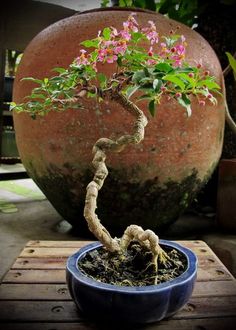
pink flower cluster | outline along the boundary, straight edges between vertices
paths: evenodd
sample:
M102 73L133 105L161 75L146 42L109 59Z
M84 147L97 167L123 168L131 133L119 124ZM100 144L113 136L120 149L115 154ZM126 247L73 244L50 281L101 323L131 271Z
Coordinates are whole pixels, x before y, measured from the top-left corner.
M155 43L157 44L159 40L159 35L156 30L156 26L153 21L148 21L148 22L150 26L142 29L141 31L145 34L148 40L150 41L151 45L155 44Z
M100 30L97 37L98 43L98 47L95 51L97 56L95 60L92 60L91 54L86 54L86 50L82 49L80 56L76 58L76 64L79 66L91 65L97 72L96 65L98 62L105 63L115 63L118 59L118 55L123 55L126 53L128 46L128 42L131 41L133 33L140 32L146 40L150 43L150 47L147 53L150 58L147 59L145 63L150 66L157 64L158 62L166 59L173 61L173 65L177 67L181 67L184 59L185 59L185 47L186 45L184 36L179 37L178 44L168 48L167 42L163 42L160 44L161 48L160 52L156 54L154 53L153 46L159 43L159 35L157 31L156 26L153 21L148 21L149 26L139 30L139 26L135 18L136 13L131 13L128 17L127 21L123 22L123 29L119 31L113 27L110 28L110 36L108 40L102 36ZM172 30L169 34L173 34Z
M159 45L161 45L161 51L160 53L161 57L166 58L167 58L174 61L173 65L177 67L181 67L183 62L185 58L186 46L185 37L182 35L180 38L180 43L172 47L168 47L167 45L168 44L163 42Z
M106 41L107 40L102 40L99 46L98 53L98 61L101 62L113 63L114 62L118 59L118 54L124 55L125 52L127 48L127 44L125 40L119 39L121 40L114 41L116 40L112 40Z

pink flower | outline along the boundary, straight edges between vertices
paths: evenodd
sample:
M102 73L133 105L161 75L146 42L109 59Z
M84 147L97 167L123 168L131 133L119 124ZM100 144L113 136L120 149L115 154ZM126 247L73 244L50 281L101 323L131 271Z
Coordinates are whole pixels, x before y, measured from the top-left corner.
M114 49L110 48L105 48L107 49L99 49L98 52L98 61L101 62L113 63L117 60L118 56L114 53Z
M143 28L142 31L146 36L148 40L149 40L152 45L156 43L158 43L159 39L159 36L157 32L156 31L156 26L153 21L148 21L148 22L150 26L148 27Z
M153 44L158 43L159 39L159 36L157 32L155 31L151 31L149 32L148 32L146 36L147 36L148 40L150 40L151 44Z
M167 47L166 43L162 43L160 44L161 46L160 56L164 57L170 53L170 51Z
M117 55L110 55L112 56L108 56L107 59L107 63L109 63L110 64L115 62L116 60L117 62L117 57L118 59Z
M170 59L174 61L173 65L176 67L181 67L182 65L182 61L184 60L185 56L185 47L181 44L174 46L173 48L172 46L171 51L173 55L170 56Z
M111 30L111 36L114 37L118 36L118 32L116 28L112 27L111 28L112 32Z
M119 54L124 55L124 54L127 49L127 45L126 40L119 40L115 43L114 47L115 45L114 49L114 53L118 55Z
M86 50L82 49L81 51L80 49L81 55L79 56L75 59L77 65L79 66L84 65L88 65L90 64L89 61L88 57L85 55L87 52Z
M178 45L174 48L176 48L176 53L179 55L184 55L185 53L185 47L181 44L179 45Z
M146 62L147 65L152 66L157 64L158 63L157 60L152 59L148 59Z
M121 30L120 33L121 37L126 40L129 41L131 38L131 34L126 30Z
M136 16L136 13L132 13L128 16L128 20L127 21L123 23L124 31L129 32L138 32L138 24L134 17L135 14ZM129 40L128 38L127 40Z

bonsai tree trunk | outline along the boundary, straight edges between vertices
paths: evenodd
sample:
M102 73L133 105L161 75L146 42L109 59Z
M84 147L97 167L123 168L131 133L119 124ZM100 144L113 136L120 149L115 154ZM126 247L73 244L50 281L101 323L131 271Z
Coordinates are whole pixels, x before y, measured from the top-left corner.
M115 252L122 255L129 245L132 240L136 240L142 245L146 246L153 254L153 262L157 271L159 262L166 264L169 258L160 246L158 237L152 230L143 230L142 227L135 225L128 226L121 238L122 239L112 238L107 230L101 223L96 213L98 192L102 187L105 180L108 174L108 170L105 163L107 150L114 152L121 152L127 145L140 143L144 137L144 129L148 122L146 117L140 109L117 90L112 89L104 93L103 98L110 98L132 114L136 119L134 126L134 131L132 135L123 135L116 140L112 140L107 138L100 138L95 144L93 148L94 157L92 162L95 170L93 180L88 184L84 212L84 216L87 221L89 229L102 244L111 252Z

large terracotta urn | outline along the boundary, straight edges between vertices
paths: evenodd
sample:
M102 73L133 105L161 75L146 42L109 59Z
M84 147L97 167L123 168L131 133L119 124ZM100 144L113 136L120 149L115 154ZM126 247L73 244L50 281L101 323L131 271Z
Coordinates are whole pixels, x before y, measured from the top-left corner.
M224 127L224 98L218 95L218 106L213 106L209 104L205 107L199 106L197 100L193 100L192 116L188 118L183 108L174 101L165 101L158 107L156 117L151 119L146 108L146 104L141 105L149 118L144 141L140 145L127 147L122 153L108 155L107 162L110 173L99 195L97 212L103 224L118 236L128 224L135 223L147 228L160 229L174 221L187 206L212 173L221 155ZM83 211L86 186L93 176L91 164L93 145L99 137L117 137L132 130L133 119L125 110L112 103L105 103L98 106L92 101L83 101L83 109L70 109L62 113L52 112L44 117L39 117L34 120L26 113L14 114L17 143L21 159L29 174L38 185L61 216L82 231L86 226L83 216ZM66 67L78 54L81 47L80 42L97 36L98 30L110 25L121 28L130 11L108 9L82 13L62 20L50 26L37 35L26 49L15 79L14 90L14 99L16 103L22 102L34 86L28 81L21 81L22 77L31 76L41 79L56 74L51 71L53 67ZM156 23L160 36L168 34L170 30L180 26L179 33L184 34L188 43L186 59L191 63L201 60L207 70L216 77L216 81L223 86L221 67L214 52L207 42L196 32L185 26L156 13L137 11L137 19L141 26L146 26L148 21L152 20ZM109 74L109 67L102 68Z

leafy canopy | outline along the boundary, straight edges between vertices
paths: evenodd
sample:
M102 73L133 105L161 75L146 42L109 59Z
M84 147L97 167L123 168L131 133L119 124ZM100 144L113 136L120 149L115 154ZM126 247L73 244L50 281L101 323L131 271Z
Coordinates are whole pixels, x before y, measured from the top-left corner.
M220 87L215 81L214 77L204 68L200 62L193 66L186 62L185 57L187 44L184 36L177 33L178 27L166 36L160 36L154 23L150 20L146 27L141 28L136 19L133 12L123 24L123 28L119 31L113 27L107 27L98 32L97 38L83 41L81 45L85 49L80 49L80 53L67 68L56 68L52 70L58 74L50 78L38 79L29 77L22 79L37 84L30 95L26 97L26 102L19 104L12 104L12 108L19 112L26 111L34 118L38 115L44 115L52 110L60 111L73 107L77 108L81 106L80 101L82 97L94 97L102 102L107 91L115 90L124 95L133 102L136 103L142 100L147 100L150 113L153 117L157 107L165 96L169 99L175 99L186 111L187 115L191 116L191 96L197 97L199 104L204 106L206 102L217 103L214 93L219 93ZM101 70L104 63L112 65L115 73L108 77Z

